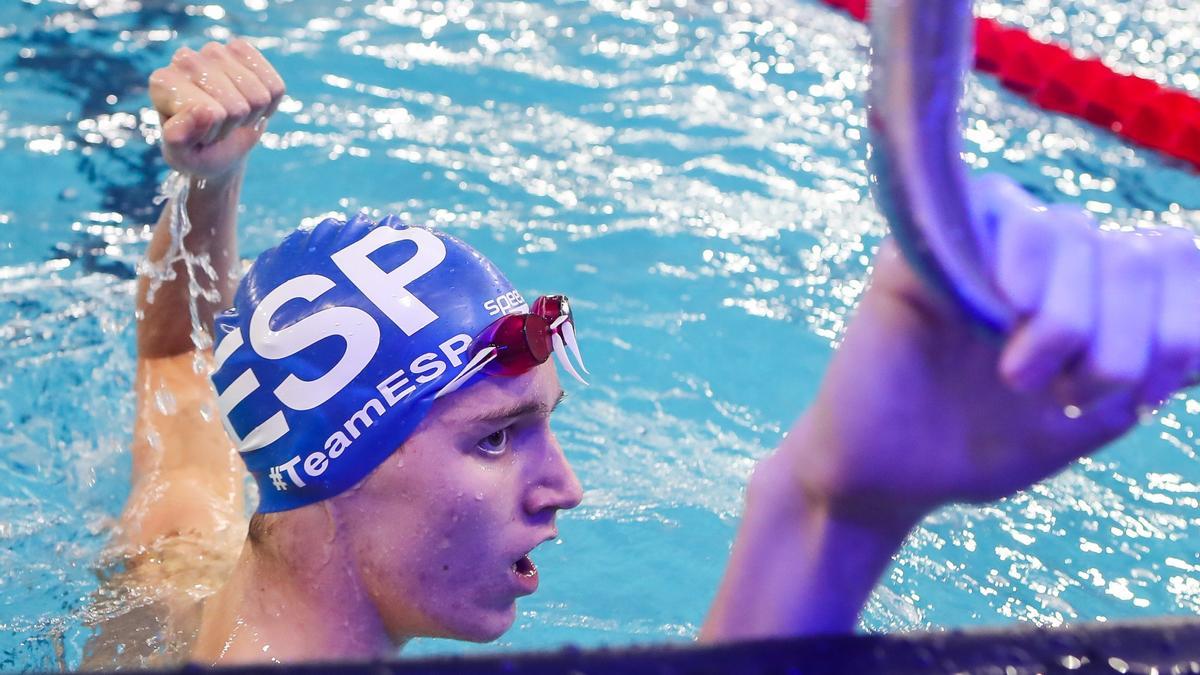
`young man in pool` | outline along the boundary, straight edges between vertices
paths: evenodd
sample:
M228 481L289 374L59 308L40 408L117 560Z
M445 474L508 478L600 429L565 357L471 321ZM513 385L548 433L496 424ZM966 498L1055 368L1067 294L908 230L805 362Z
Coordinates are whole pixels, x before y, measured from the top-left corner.
M259 484L260 502L239 558L206 582L220 589L206 600L190 655L201 662L354 658L386 654L416 635L484 641L499 637L515 620L515 598L534 592L539 578L528 552L556 535L555 514L580 503L581 489L548 425L550 414L563 395L550 356L578 358L568 300L554 295L527 304L495 266L461 242L442 233L383 220L327 221L290 237L257 260L234 295L237 259L234 223L244 159L283 93L283 82L247 42L181 51L151 78L151 97L161 117L164 154L172 167L191 175L186 250L208 260L191 266L171 247L169 208L151 243L138 301L138 416L134 447L134 489L123 516L122 543L158 553L143 575L181 596L195 583L174 540L217 542L206 555L229 560L244 526L238 454ZM196 617L193 603L165 601L165 618L184 643ZM190 304L197 301L202 337L215 333L215 349L195 349ZM189 278L210 292L190 298ZM175 567L178 575L160 578L160 567Z
M551 353L575 374L572 322L564 299L547 297L528 306L494 267L456 239L389 220L321 223L260 256L236 291L235 219L245 160L284 91L279 75L247 43L182 50L151 78L151 97L162 121L164 154L170 166L190 176L188 251L210 261L199 269L198 317L222 314L199 335L215 335L215 348L194 346L185 263L171 248L166 210L147 253L149 275L139 284L138 369L133 491L122 519L122 543L158 551L154 559L132 564L133 576L159 584L170 598L195 594L196 554L178 542L200 542L226 565L213 575L196 638L179 649L201 663L380 657L417 635L492 640L514 621L514 598L535 591L537 576L528 551L554 534L554 515L579 503L582 491L547 423L561 392ZM1098 232L1086 217L1072 209L1041 206L1011 182L993 176L975 184L976 218L993 233L993 277L1024 319L1002 343L981 334L954 307L924 286L890 244L878 254L873 279L811 405L776 450L753 471L738 540L700 638L709 641L851 630L866 596L908 531L929 511L949 502L991 500L1027 486L1121 435L1137 421L1138 411L1186 385L1200 358L1200 253L1187 237ZM261 501L244 544L240 465L243 459L259 484ZM186 615L187 600L169 606L164 619Z

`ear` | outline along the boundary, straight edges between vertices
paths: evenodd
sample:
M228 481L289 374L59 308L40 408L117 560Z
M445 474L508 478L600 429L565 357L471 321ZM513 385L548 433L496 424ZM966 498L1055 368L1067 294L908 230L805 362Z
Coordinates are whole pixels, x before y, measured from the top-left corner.
M262 523L262 530L258 532L262 542L255 542L260 554L273 557L290 569L302 570L313 565L322 565L337 551L331 551L342 544L338 541L338 524L335 511L331 510L333 499L329 499L292 510L269 514L256 514L254 518ZM251 538L255 534L252 527Z

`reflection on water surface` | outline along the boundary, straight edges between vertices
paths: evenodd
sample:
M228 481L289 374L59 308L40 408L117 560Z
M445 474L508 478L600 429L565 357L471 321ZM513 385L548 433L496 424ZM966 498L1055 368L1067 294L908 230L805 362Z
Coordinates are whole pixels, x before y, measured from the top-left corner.
M200 3L165 0L23 1L0 4L0 175L0 248L0 560L9 572L0 583L0 668L45 668L78 663L95 561L128 489L127 445L132 412L132 271L145 239L151 199L163 171L145 98L144 79L178 46L246 34L264 48L288 80L291 95L252 160L242 223L244 255L254 255L304 219L365 209L444 227L484 250L527 292L568 291L575 302L595 386L572 394L555 423L588 491L584 506L561 520L562 541L539 556L544 588L522 603L517 627L489 650L690 638L698 627L726 554L747 472L804 406L859 294L884 225L867 197L864 156L866 29L813 1L569 0L543 2L258 0ZM1197 541L1196 399L1179 399L1119 446L1024 494L993 506L949 509L929 520L902 554L868 609L865 627L886 630L1028 620L1039 624L1200 611ZM1043 197L1083 204L1111 224L1168 223L1200 230L1197 176L1078 122L1032 110L985 79L974 79L966 96L967 158L974 166L1010 172ZM1198 9L1183 0L1089 1L984 2L980 11L1099 53L1116 65L1198 92ZM425 641L413 653L478 648Z

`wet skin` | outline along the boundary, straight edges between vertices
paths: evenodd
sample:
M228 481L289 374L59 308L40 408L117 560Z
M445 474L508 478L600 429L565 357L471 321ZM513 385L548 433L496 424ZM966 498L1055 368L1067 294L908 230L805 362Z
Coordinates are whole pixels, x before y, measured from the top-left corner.
M489 377L437 402L412 437L355 489L333 500L341 539L351 547L359 576L391 639L398 642L416 634L486 642L502 635L515 621L515 598L536 591L538 570L522 558L540 543L556 537L556 512L579 505L582 489L549 425L551 413L563 395L553 363L546 363L519 377Z

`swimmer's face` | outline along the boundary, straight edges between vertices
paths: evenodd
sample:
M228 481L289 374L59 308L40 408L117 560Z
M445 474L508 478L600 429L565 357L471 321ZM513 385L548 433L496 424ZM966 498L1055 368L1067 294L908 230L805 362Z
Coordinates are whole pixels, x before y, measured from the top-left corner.
M343 497L341 508L351 511L342 526L354 529L350 536L361 578L389 634L396 640L411 636L434 636L476 641L494 640L515 621L515 599L537 589L537 573L526 556L535 546L556 536L555 516L559 510L576 507L582 498L581 486L549 426L550 414L563 396L554 365L548 362L518 377L491 377L438 401L410 439L355 490Z

